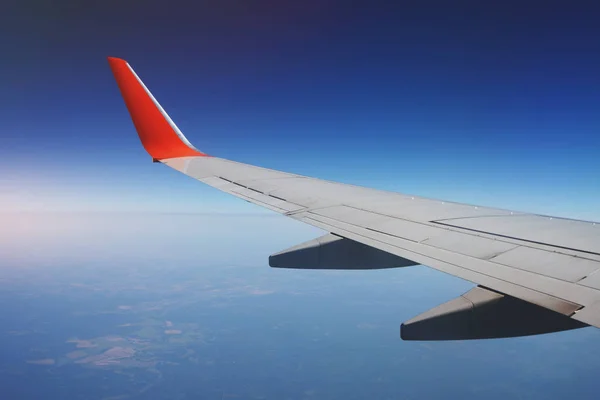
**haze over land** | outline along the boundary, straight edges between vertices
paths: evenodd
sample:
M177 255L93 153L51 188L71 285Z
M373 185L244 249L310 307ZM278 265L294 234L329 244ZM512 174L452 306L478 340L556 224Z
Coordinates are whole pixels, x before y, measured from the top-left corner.
M592 328L536 337L486 341L456 342L402 342L399 337L400 322L466 291L471 284L421 266L377 271L312 271L269 269L267 255L320 234L318 230L278 216L243 216L142 214L125 216L121 214L14 214L10 227L0 227L0 353L0 379L9 398L66 398L80 396L91 399L216 398L294 399L429 398L565 398L595 398L600 331Z

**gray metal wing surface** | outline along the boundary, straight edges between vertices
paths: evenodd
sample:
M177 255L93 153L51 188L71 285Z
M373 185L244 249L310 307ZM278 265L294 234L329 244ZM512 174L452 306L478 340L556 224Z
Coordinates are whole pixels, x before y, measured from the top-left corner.
M414 336L426 340L517 336L525 334L542 333L591 325L600 327L600 226L596 223L457 203L354 186L263 168L206 155L191 146L141 81L124 60L109 59L113 72L144 146L154 160L226 193L329 232L337 239L343 239L352 245L344 247L376 260L382 259L360 249L371 248L398 258L398 266L421 264L475 283L478 291L461 296L457 300L416 318L412 323L423 327L423 320L441 322L440 315L449 320L449 326L466 325L476 330L483 326L479 316L484 309L486 315L497 315L496 322L516 326L515 334L474 333L452 335ZM534 311L541 308L554 312L558 322L544 328L543 315ZM333 242L328 240L307 247L320 248ZM517 328L527 324L540 326L524 330ZM532 312L520 313L529 305L534 308ZM467 310L466 323L459 322ZM347 250L337 250L327 254L343 253ZM169 123L160 123L161 118Z

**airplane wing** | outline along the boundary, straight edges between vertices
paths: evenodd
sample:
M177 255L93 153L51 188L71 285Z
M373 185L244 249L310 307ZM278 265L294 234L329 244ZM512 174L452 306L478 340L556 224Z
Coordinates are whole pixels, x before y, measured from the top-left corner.
M259 167L207 155L191 145L126 61L109 57L109 63L141 141L152 159L229 194L329 232L324 236L272 255L269 260L271 267L322 269L368 269L402 267L421 264L475 283L476 287L459 297L401 324L401 337L406 340L447 340L510 337L552 332L589 326L600 326L600 223L560 218L444 201L338 183Z

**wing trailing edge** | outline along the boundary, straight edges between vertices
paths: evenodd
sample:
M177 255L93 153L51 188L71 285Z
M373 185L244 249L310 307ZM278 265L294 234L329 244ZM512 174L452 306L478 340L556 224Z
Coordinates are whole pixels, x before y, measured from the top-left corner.
M191 156L208 156L194 147L185 137L134 71L126 61L118 58L108 57L109 64L126 105L143 146L155 161L172 158Z

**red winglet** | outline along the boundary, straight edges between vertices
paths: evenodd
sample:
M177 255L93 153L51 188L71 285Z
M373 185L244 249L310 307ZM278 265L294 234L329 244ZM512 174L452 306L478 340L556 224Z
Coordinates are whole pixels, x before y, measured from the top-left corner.
M190 156L207 156L193 147L163 109L126 61L118 58L108 57L108 61L138 134L144 147L154 160L159 160L171 158Z

